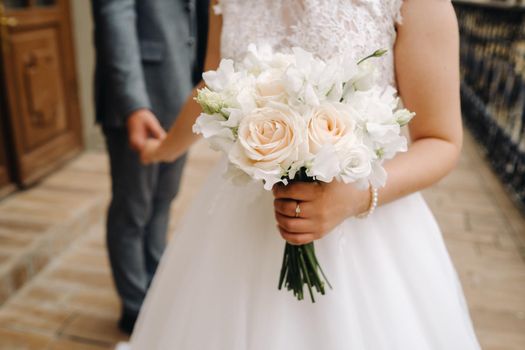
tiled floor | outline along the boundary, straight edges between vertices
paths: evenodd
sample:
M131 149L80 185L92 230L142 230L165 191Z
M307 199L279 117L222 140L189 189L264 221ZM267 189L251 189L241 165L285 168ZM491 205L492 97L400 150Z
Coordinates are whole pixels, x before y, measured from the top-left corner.
M425 191L425 195L441 226L449 249L461 278L478 335L485 350L525 350L525 220L510 202L498 183L479 156L472 140L468 137L460 164L452 174L432 189ZM117 329L118 301L112 285L103 239L103 216L94 219L90 229L86 232L0 308L0 350L26 349L59 350L92 350L111 349L116 342L126 338ZM173 227L217 157L201 145L195 150L186 170L183 189L174 207ZM89 169L95 167L104 173L106 160L103 154L89 154L74 163L76 169ZM90 188L93 194L107 191L107 178L96 177L97 185ZM67 167L59 177L61 185L76 181Z

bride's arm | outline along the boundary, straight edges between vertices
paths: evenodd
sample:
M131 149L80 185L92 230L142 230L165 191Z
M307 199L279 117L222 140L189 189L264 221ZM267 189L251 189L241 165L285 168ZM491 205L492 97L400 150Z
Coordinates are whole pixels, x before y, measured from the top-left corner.
M192 127L201 111L200 107L194 100L198 89L204 86L202 80L193 90L190 96L188 97L175 122L171 127L165 139L161 142L151 139L147 143L141 155L143 163L148 163L166 161L166 162L173 161L185 153L191 145L200 138L192 132ZM213 13L213 0L210 5L209 16L209 27L205 66L205 71L214 70L218 67L220 60L220 39L222 27L222 17Z
M459 157L462 143L462 131L459 88L459 42L456 18L453 8L449 1L435 0L406 0L402 8L403 22L399 25L397 39L394 52L397 81L400 94L407 108L417 113L410 125L412 143L407 152L397 156L386 165L388 175L387 186L379 190L379 204L390 202L408 194L421 190L437 182L453 169ZM276 199L275 203L276 215L281 233L289 242L302 244L321 237L345 219L365 211L369 205L370 195L368 191L358 191L352 186L334 182L330 184L316 185L300 184L288 186L277 186L274 191ZM301 220L293 218L295 214L296 200L305 201L301 203Z
M460 102L459 47L459 38L455 13L450 2L439 0L407 0L402 8L403 24L398 27L398 36L394 50L397 81L399 92L406 107L415 112L416 116L409 125L409 129L412 143L407 153L400 154L386 166L389 175L388 186L380 192L382 203L389 202L405 195L425 188L437 182L454 168L459 158L463 139Z

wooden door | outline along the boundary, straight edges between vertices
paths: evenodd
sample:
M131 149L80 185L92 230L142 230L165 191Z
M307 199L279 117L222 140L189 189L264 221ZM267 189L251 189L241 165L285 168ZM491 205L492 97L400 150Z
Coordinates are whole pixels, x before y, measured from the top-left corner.
M81 127L69 10L69 2L65 0L0 0L4 9L2 25L2 54L9 126L12 137L16 179L22 185L31 184L79 152L82 146Z

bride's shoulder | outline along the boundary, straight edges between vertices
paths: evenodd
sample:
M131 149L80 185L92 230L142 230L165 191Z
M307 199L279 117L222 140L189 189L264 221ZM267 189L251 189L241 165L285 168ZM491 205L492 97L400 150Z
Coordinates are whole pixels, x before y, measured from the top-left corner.
M407 17L416 18L424 22L430 20L433 22L438 22L446 18L452 17L455 18L453 6L451 0L392 0L401 2L399 15L404 18Z
M434 10L443 11L443 10L448 11L453 8L451 0L362 0L365 1L376 1L382 5L394 18L397 23L401 23L406 11L411 13L416 10L422 17L432 16Z

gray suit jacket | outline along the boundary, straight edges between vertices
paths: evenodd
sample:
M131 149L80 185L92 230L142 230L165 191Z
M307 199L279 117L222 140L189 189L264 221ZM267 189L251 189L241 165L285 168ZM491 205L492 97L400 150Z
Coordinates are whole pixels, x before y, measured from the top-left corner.
M125 119L133 111L140 108L147 108L153 111L163 126L167 128L171 125L192 88L200 76L203 64L206 43L208 0L92 0L92 8L95 24L96 67L95 78L95 97L97 121L105 127L119 127L125 125Z

